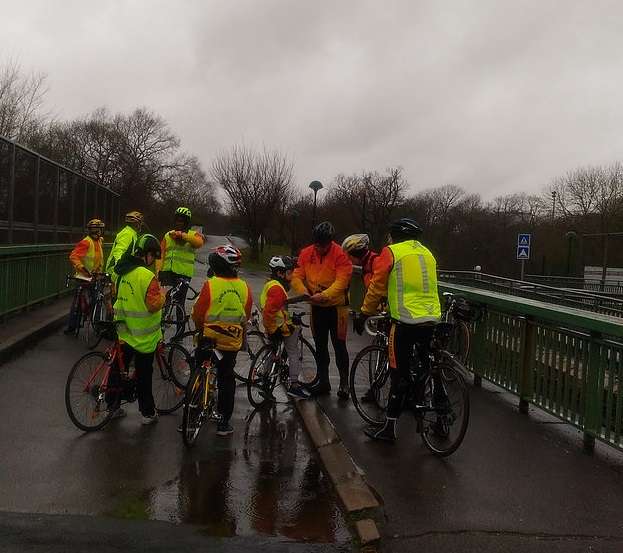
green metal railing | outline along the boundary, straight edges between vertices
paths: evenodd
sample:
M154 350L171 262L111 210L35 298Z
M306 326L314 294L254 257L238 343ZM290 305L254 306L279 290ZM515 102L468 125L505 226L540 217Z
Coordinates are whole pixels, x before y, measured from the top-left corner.
M0 247L0 320L4 320L8 314L43 304L50 300L59 298L68 292L65 283L66 277L71 271L71 267L68 257L74 245L58 245L40 245Z
M596 439L623 451L621 436L623 413L623 400L617 386L623 379L623 326L619 317L538 301L446 282L439 282L440 292L449 291L483 307L482 316L472 324L473 339L469 365L477 384L483 378L518 396L520 409L524 414L532 404L580 429L584 435L584 443L587 448L592 448Z

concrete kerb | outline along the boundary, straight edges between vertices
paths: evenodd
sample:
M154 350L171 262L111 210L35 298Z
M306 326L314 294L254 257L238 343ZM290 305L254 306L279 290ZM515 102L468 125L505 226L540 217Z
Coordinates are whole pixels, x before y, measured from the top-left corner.
M378 501L363 478L363 472L355 464L340 440L333 426L319 404L313 400L296 401L295 406L316 449L326 472L334 486L345 511L350 514L367 509L374 509L379 507ZM366 545L381 538L375 522L371 519L365 519L355 522L354 528L361 544Z
M0 362L4 362L23 351L26 347L31 346L33 342L49 334L64 325L67 320L69 302L60 300L48 309L42 307L40 311L34 310L31 312L17 315L21 324L20 323L14 331L11 322L5 323L12 331L0 330Z

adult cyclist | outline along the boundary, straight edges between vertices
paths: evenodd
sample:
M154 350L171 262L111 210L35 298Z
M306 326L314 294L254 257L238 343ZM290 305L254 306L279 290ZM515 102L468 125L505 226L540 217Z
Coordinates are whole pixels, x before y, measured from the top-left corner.
M174 222L175 228L165 234L161 242L162 258L157 267L160 282L164 286L173 287L180 281L190 280L194 273L195 251L202 246L204 242L202 234L190 229L190 225L192 214L190 209L186 207L178 207L175 211ZM188 285L182 284L177 300L185 302Z
M432 253L418 241L422 232L418 224L409 217L391 221L389 228L388 246L382 249L376 269L373 275L360 312L354 317L355 329L360 336L364 330L365 319L374 313L381 298L386 294L391 320L389 347L390 385L386 422L382 425L367 427L364 434L375 440L394 442L396 438L396 425L402 411L402 406L410 377L410 367L414 347L420 352L423 364L429 363L427 352L435 327L441 316L441 311L437 285L436 261Z
M125 221L126 225L116 236L111 251L107 260L105 269L107 273L112 274L116 264L124 254L133 255L135 246L144 223L144 217L139 211L130 211L125 216Z

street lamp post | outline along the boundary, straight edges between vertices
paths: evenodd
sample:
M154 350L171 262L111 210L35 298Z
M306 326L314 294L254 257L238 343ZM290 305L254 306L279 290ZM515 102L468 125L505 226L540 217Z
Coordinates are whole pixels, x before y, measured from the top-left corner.
M309 188L311 188L314 192L313 214L312 219L312 227L316 227L316 217L317 197L317 192L324 187L320 181L315 180L309 184Z

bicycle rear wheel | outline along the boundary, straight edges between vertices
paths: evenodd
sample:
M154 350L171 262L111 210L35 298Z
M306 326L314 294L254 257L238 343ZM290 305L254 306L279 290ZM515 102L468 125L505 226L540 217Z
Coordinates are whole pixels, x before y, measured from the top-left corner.
M388 353L386 346L370 345L361 350L355 358L350 371L350 395L356 410L363 419L372 424L379 424L385 421L390 384L390 374Z
M447 365L437 365L427 378L422 395L418 400L417 404L428 406L425 410L415 413L418 424L418 430L425 445L435 456L447 456L453 453L461 444L466 433L469 420L469 397L466 385L461 375L453 368Z
M247 332L246 342L247 348L239 351L236 359L236 363L234 367L234 372L235 378L244 383L248 383L248 377L250 369L259 351L266 343L266 339L263 332L256 330Z
M184 331L186 320L185 312L183 307L180 303L172 302L170 304L164 307L162 316L161 325L163 336L163 340L166 342L174 341L180 337Z
M203 398L207 381L207 371L205 367L199 366L192 374L187 384L184 396L184 404L182 424L182 434L183 442L187 447L191 447L195 442L197 438L202 424L205 419L204 411Z
M278 372L275 366L275 346L268 344L260 349L250 368L247 383L247 394L249 401L254 408L259 409L266 407L275 401L273 393L277 383L278 377Z
M191 372L192 360L187 351L178 344L163 344L163 353L160 357L157 349L154 361L152 383L152 389L156 410L161 414L171 413L180 407L184 400L184 391Z
M120 404L120 389L113 393L108 390L108 367L106 355L100 352L90 352L81 357L73 366L67 378L65 389L65 403L68 414L73 424L83 431L92 431L100 429L109 421L115 409ZM112 409L107 409L109 404Z

